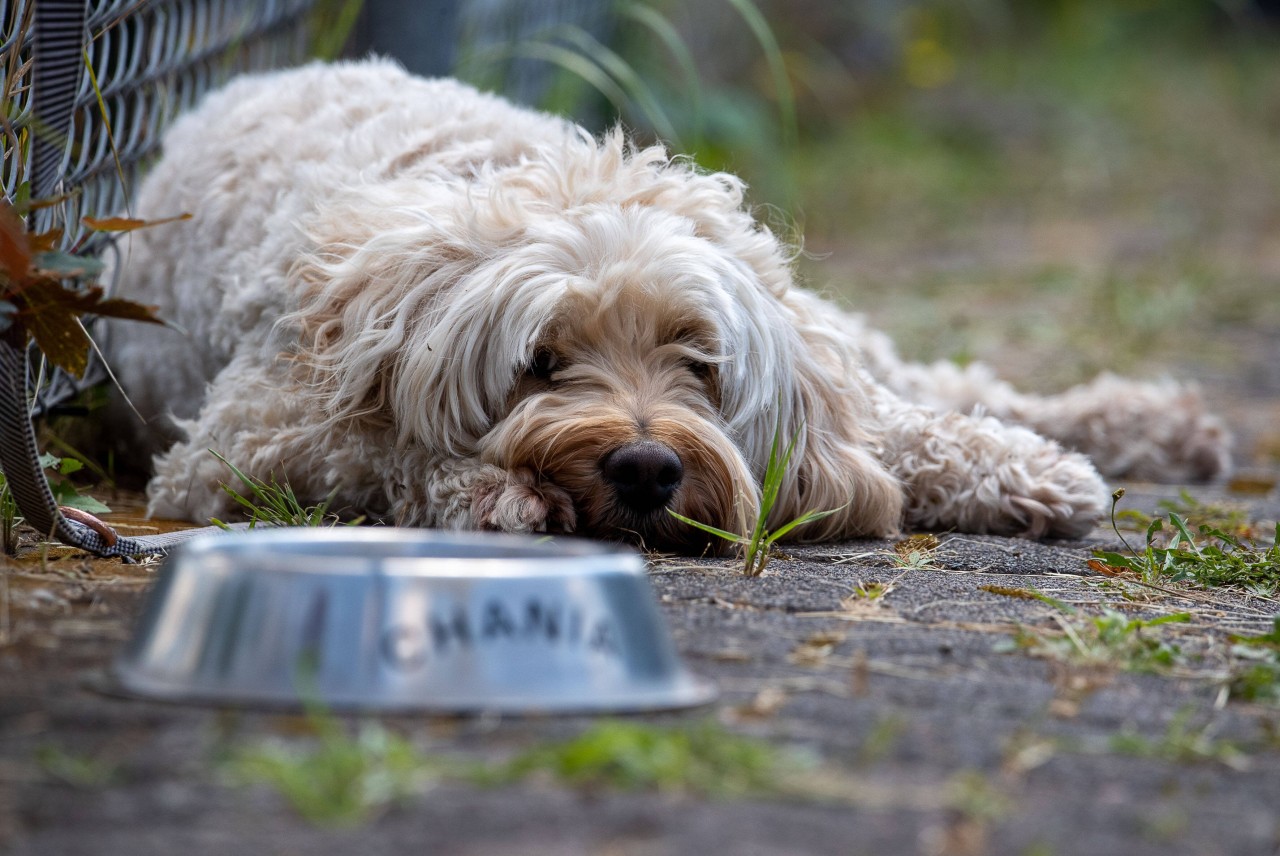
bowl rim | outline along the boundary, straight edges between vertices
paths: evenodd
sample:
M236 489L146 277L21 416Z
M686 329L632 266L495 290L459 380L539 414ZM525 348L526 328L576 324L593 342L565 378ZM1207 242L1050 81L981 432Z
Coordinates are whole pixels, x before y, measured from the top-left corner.
M389 576L486 578L499 577L577 577L616 573L644 575L644 561L638 552L628 546L561 535L543 536L386 526L363 527L275 527L201 534L178 546L167 560L175 566L219 568L248 565L256 572L311 574L373 574Z

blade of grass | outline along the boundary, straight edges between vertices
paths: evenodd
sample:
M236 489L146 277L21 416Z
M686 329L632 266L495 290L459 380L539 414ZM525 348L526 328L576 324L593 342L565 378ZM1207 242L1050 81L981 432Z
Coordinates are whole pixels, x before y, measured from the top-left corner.
M798 122L794 91L791 85L780 46L770 26L764 16L751 0L726 0L747 24L763 51L772 76L782 124L782 140L785 146L794 146L798 139Z
M101 121L106 132L123 198L126 212L131 212L132 209L127 181L119 154L111 123L88 49L83 50L84 63L100 114Z
M674 511L669 510L668 514L689 525L733 543L743 543L747 540L740 535L732 533L726 531L697 521L682 515Z
M647 29L662 42L680 68L684 85L684 91L688 93L693 120L693 138L691 142L696 149L702 147L705 122L702 82L693 55L685 41L671 22L653 7L639 3L623 3L618 8L618 14L631 19Z
M580 27L572 25L555 28L554 32L570 43L586 57L592 57L605 72L611 75L627 94L629 98L644 114L662 139L672 144L677 148L681 148L680 136L656 97L633 67L619 55Z

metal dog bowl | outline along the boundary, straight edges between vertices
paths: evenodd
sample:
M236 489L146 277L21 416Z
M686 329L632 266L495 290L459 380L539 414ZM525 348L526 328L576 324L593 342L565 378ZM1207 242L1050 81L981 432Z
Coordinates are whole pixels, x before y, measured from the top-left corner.
M691 706L711 701L715 688L685 671L677 656L637 553L590 542L386 528L360 529L285 529L196 537L168 558L133 639L114 665L115 685L128 694L167 700L293 706L312 699L334 707L392 710L535 712L647 710Z

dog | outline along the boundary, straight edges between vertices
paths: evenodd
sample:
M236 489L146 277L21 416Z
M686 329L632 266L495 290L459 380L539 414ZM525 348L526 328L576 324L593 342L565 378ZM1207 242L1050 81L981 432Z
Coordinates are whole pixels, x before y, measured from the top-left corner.
M637 147L616 130L601 136L447 79L415 79L390 61L368 60L241 77L174 124L136 202L142 217L191 212L194 218L130 235L114 272L118 295L153 305L175 328L109 329L105 352L129 400L113 406L113 431L155 457L148 492L151 515L200 521L234 515L235 505L221 485L235 480L211 449L247 473L285 479L300 497L406 526L581 534L674 551L703 551L708 537L670 512L739 533L753 521L770 453L794 440L794 454L768 521L775 527L813 509L831 513L788 534L803 541L889 536L906 528L1071 539L1089 534L1108 507L1109 491L1089 454L1112 475L1212 478L1227 465L1227 434L1189 389L1108 379L1053 399L1020 395L982 368L904 364L884 335L793 282L794 251L751 215L738 177L703 171L657 146Z

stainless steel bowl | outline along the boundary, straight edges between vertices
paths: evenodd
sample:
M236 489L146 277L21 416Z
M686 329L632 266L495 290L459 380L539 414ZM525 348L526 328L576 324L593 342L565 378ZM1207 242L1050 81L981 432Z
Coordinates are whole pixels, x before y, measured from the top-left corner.
M285 529L197 537L167 559L133 639L114 665L115 683L128 694L168 700L292 706L312 699L334 707L394 710L537 712L646 710L692 706L712 700L715 688L687 672L676 655L637 553L584 541L374 527L365 529Z

